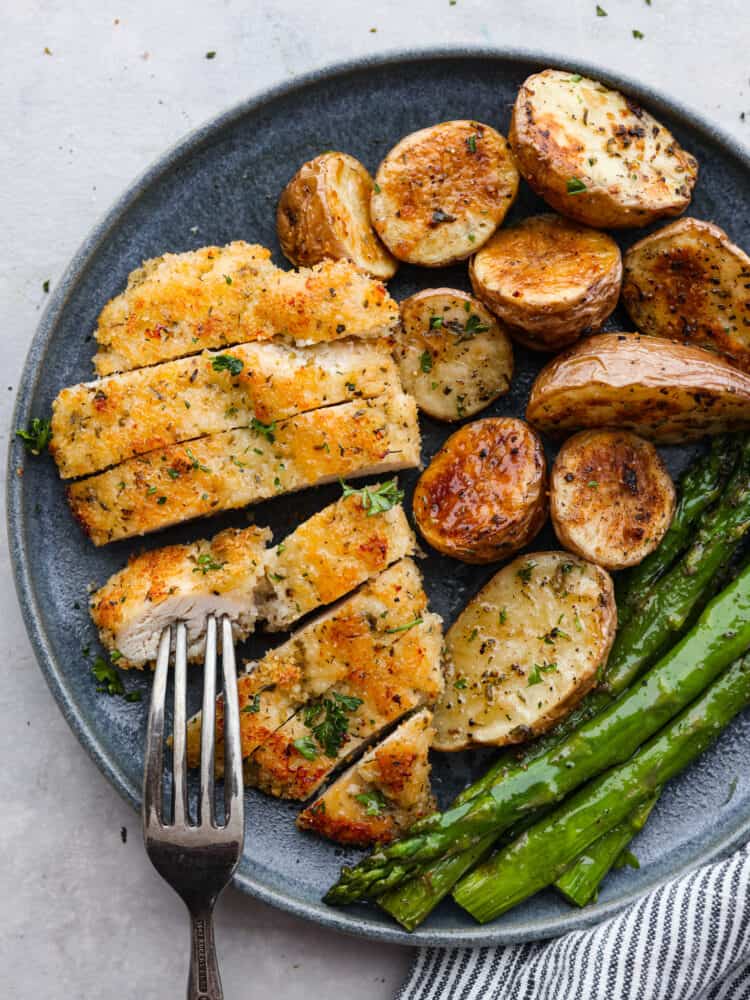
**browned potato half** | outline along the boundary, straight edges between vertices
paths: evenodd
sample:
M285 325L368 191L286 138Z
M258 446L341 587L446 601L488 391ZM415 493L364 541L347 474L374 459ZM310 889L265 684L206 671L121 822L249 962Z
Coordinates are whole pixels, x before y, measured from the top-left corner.
M576 434L564 443L554 463L550 479L550 513L557 536L563 546L580 556L609 570L617 570L636 565L658 546L671 522L675 506L675 490L671 479L653 444L630 432L620 431L592 430Z
M500 229L472 259L469 270L473 291L494 313L511 326L513 336L530 348L543 351L560 349L575 341L583 331L598 328L617 306L622 278L621 254L616 242L607 234L553 214L528 217L518 224Z
M417 526L427 542L440 552L468 563L487 563L506 558L527 544L539 531L547 517L547 490L546 461L540 439L528 425L516 418L487 418L467 425L450 436L419 479L413 498L413 508Z
M722 432L750 428L750 377L709 352L658 337L648 337L632 333L608 333L586 338L550 362L539 374L533 386L526 412L526 419L539 430L558 438L585 428L609 427L632 430L656 442L679 443Z
M679 215L689 204L697 175L697 160L681 148L669 131L630 99L596 81L571 72L549 69L529 77L521 87L513 111L509 137L520 171L532 188L558 212L599 229L643 226L661 217Z
M504 326L478 301L464 292L447 288L423 290L400 304L402 327L394 352L405 390L415 397L420 409L436 419L451 421L474 415L509 389L513 370L512 344Z
M605 663L614 637L617 617L611 578L603 569L565 552L543 552L519 557L499 571L468 604L446 635L446 687L434 714L435 750L456 751L475 745L504 745L522 742L541 733L567 714L594 684L599 668Z
M383 241L399 260L430 267L443 266L467 257L483 245L502 221L516 197L519 177L507 140L492 128L475 121L460 120L441 123L408 135L391 150L379 167L371 200L371 217L374 226Z
M382 280L390 279L396 272L397 262L379 240L370 223L369 204L374 182L365 167L355 158L347 154L331 151L318 156L303 165L283 191L277 208L277 232L284 255L296 266L313 266L326 258L350 260L371 275Z
M750 371L750 257L732 242L724 231L714 224L686 217L640 240L625 255L625 278L622 291L623 301L637 328L644 333L662 336L700 346L726 356L732 363L746 371Z

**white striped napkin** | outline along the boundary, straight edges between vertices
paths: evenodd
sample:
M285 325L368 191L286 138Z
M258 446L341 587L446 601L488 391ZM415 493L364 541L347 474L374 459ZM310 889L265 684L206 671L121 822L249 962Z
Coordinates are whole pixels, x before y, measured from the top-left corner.
M550 942L494 948L444 950L431 948L420 950L409 977L398 995L398 1000L750 1000L750 845L725 860L702 868L662 885L626 910L593 929L571 933Z

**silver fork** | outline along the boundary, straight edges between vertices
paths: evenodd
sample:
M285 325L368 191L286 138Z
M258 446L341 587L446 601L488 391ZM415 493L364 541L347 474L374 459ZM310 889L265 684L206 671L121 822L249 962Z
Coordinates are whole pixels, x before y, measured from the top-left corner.
M222 618L222 671L223 675L225 767L224 776L224 825L218 825L214 800L216 669L217 657L217 620L212 615L207 622L201 737L200 792L196 825L191 823L187 787L186 718L187 630L183 622L167 627L161 635L148 720L143 792L143 831L146 850L156 870L184 900L191 917L191 953L187 1000L222 1000L223 996L214 939L213 912L216 900L229 881L241 856L244 834L242 766L236 668L231 625L227 616ZM171 818L164 815L162 783L165 703L173 628L175 632L174 707Z

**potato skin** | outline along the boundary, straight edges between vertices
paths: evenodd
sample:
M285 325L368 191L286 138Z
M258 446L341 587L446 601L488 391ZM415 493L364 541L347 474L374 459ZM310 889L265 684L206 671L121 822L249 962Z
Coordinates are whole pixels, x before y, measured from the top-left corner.
M576 554L609 570L619 570L638 564L659 545L672 520L676 501L674 485L657 451L651 443L630 432L595 430L579 432L564 443L554 462L550 478L550 514L557 536L563 546Z
M374 277L387 281L395 274L398 264L376 235L369 218L369 202L373 187L372 178L361 162L347 154L333 151L319 155L302 166L282 192L277 209L277 231L282 251L295 266L313 266L326 258L350 260Z
M519 176L507 139L488 126L469 119L439 123L406 136L387 155L378 169L371 201L371 218L376 231L395 257L403 261L430 267L440 267L468 257L484 244L504 218L517 195Z
M514 225L500 229L470 261L469 274L474 292L494 313L510 326L512 335L530 349L553 352L574 343L584 331L597 329L617 306L622 278L622 261L619 247L609 235L552 213L529 217Z
M744 371L750 371L750 257L732 242L724 231L712 223L692 218L684 218L649 235L632 246L625 255L625 278L622 291L623 303L640 332L693 344L716 352Z
M605 663L615 635L617 616L612 580L605 570L566 552L552 551L519 556L500 570L466 606L447 633L445 643L446 686L434 713L435 750L456 751L479 745L505 745L521 743L544 732L568 712L595 684L599 669Z
M439 420L454 421L476 414L509 389L513 372L513 354L511 341L505 328L480 302L463 291L448 288L424 289L400 303L402 330L396 341L394 354L405 390L415 396L420 409Z
M631 430L657 443L680 443L723 432L750 428L750 377L709 352L658 337L648 337L633 333L607 333L586 338L550 362L539 374L533 385L525 417L537 429L559 439L572 432L587 428L611 428Z
M513 110L509 137L520 171L533 189L554 209L585 224L601 228L622 228L643 226L659 218L678 215L689 205L698 170L696 159L681 148L669 131L630 99L596 81L565 71L549 69L529 77L521 86Z
M487 418L467 425L448 438L419 479L413 498L413 509L418 529L429 544L442 553L468 563L484 564L506 558L528 543L539 532L547 517L547 487L546 460L540 439L528 425L516 418Z

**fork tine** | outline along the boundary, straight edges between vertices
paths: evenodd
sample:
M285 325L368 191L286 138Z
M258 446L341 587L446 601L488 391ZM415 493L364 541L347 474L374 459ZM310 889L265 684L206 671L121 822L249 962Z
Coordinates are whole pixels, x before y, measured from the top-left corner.
M163 631L160 640L148 716L144 773L143 799L144 803L143 814L145 827L154 822L161 824L163 820L163 798L162 791L164 719L168 671L171 642L171 627L167 626Z
M189 818L187 787L186 729L187 648L187 628L184 622L178 622L176 626L174 684L173 747L173 781L172 788L173 810L173 825L178 826L187 825Z
M227 615L222 620L222 663L224 694L224 720L225 768L224 782L225 808L225 823L237 831L243 830L243 782L238 693L235 655L231 623Z
M201 730L200 796L198 818L198 824L215 823L214 790L215 758L216 671L217 657L217 625L215 616L211 615L207 621Z

